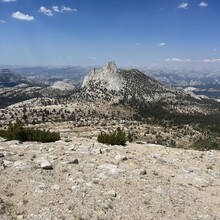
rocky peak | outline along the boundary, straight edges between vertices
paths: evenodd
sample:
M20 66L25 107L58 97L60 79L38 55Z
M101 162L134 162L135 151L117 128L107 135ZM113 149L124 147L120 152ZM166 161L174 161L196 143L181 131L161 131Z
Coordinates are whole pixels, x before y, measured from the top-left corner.
M83 88L90 84L101 84L101 87L105 88L108 90L114 90L118 91L122 88L123 84L123 78L120 73L119 73L115 62L113 61L107 63L107 65L100 69L95 69L95 68L84 78L82 86Z
M105 66L106 70L107 70L112 73L118 72L117 71L117 67L115 61L111 61L109 62L108 63L106 67Z

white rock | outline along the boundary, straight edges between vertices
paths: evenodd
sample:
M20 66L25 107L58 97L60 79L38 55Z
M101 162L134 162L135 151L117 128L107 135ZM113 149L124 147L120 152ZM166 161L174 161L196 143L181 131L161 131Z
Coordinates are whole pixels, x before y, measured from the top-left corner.
M116 155L115 158L117 161L125 161L129 159L125 156L123 155Z
M57 192L60 191L60 186L58 185L55 185L51 186L51 188L52 190Z
M82 87L85 87L90 81L94 81L95 83L102 82L106 89L110 90L114 90L118 91L123 88L123 79L121 75L117 71L117 67L114 61L107 63L107 66L103 67L103 68L98 70L94 69L84 78L83 82Z
M51 164L48 160L45 160L41 162L41 168L45 170L52 170L53 168Z
M3 160L3 163L6 167L12 164L14 162L7 160Z
M111 190L104 193L105 196L113 197L116 197L117 195L115 191L113 190Z
M51 87L53 89L57 89L63 91L70 90L70 91L75 89L75 86L72 85L68 83L66 83L62 81L58 81L54 83Z
M12 164L16 167L15 168L22 170L24 170L27 166L27 162L25 161L20 160L13 163L15 164Z
M163 195L163 197L166 193L165 192L161 187L162 186L159 186L154 189L152 190L158 194Z
M0 215L2 211L3 212L5 208L5 205L2 199L0 197Z
M99 168L100 169L104 170L102 171L104 172L101 172L98 176L98 178L107 178L118 173L123 172L123 170L119 169L116 165L110 164L102 164L104 165L100 165Z

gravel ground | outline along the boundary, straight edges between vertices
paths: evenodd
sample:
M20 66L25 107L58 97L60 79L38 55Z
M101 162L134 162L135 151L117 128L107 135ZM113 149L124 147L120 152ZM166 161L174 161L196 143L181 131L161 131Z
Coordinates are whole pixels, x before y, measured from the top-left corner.
M72 136L67 143L63 140L53 143L44 144L35 142L20 143L16 141L5 141L0 138L0 220L19 219L42 220L69 220L73 219L80 220L100 219L107 220L137 220L159 219L170 220L220 220L220 152L214 151L203 152L188 150L168 148L160 145L129 143L125 146L109 146L98 143L93 139Z

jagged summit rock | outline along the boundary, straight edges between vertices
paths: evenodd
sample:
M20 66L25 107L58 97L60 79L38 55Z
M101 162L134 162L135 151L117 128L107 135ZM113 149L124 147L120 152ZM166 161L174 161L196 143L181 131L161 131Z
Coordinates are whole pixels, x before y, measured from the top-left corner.
M85 77L83 81L82 88L83 88L92 83L93 84L98 84L102 87L108 90L114 90L119 91L123 86L123 79L117 68L116 63L113 61L109 62L108 63L108 64L101 69L95 69L95 68Z
M111 72L113 72L113 73L117 71L117 66L115 62L116 61L112 61L108 62L108 63L106 67L103 68L105 68Z

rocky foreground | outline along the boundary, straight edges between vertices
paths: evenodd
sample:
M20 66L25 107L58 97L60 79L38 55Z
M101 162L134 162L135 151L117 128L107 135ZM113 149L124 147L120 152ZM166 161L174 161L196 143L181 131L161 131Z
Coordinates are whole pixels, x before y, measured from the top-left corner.
M69 134L69 138L53 143L44 144L35 142L20 143L16 141L5 141L0 138L0 220L16 219L45 220L67 219L80 220L99 219L114 220L121 219L125 220L144 219L201 220L220 220L220 152L215 151L201 152L188 150L168 148L163 146L143 143L129 143L125 146L109 146L98 143L95 138L87 138Z

